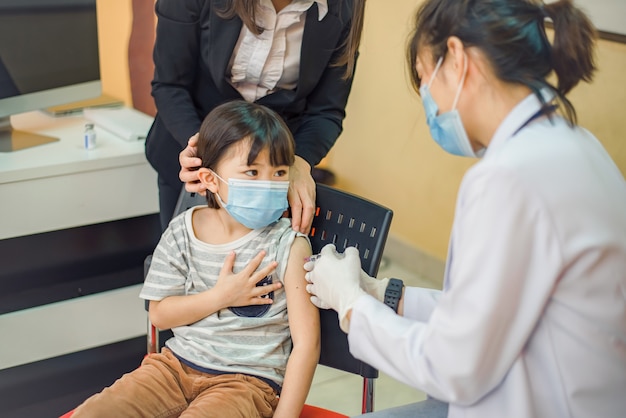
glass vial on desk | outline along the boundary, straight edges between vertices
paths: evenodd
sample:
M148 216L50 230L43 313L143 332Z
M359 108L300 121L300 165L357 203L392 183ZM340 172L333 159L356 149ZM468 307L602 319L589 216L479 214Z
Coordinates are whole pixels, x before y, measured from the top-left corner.
M86 125L85 123L84 138L84 148L90 150L90 149L94 149L96 146L96 135L93 123L87 123Z

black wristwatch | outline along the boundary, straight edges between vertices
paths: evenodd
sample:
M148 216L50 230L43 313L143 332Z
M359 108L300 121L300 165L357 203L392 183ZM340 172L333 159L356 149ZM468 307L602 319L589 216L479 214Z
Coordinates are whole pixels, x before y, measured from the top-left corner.
M391 278L389 281L385 291L384 303L393 309L397 314L400 299L402 295L402 290L404 286L403 281L399 279Z

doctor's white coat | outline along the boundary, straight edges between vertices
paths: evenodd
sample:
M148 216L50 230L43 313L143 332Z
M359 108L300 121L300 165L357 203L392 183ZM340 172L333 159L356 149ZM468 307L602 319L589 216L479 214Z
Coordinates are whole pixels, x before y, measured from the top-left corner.
M404 298L404 318L397 317L393 311L369 296L360 297L352 312L349 345L354 356L450 405L449 417L485 418L546 417L626 417L626 181L599 142L586 129L569 127L561 117L535 119L517 132L540 108L539 100L530 95L511 112L497 131L483 159L468 171L460 187L450 245L443 292L407 287Z

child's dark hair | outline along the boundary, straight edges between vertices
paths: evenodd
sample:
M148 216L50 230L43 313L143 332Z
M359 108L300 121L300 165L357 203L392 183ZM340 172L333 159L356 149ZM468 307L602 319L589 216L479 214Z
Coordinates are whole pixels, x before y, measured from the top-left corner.
M214 170L216 166L232 146L241 141L250 141L250 149L246 163L251 165L263 149L268 149L270 162L274 166L286 165L291 166L295 160L294 152L295 148L293 137L287 126L279 115L267 107L257 104L237 100L225 103L214 108L205 118L199 130L198 147L198 155L202 162L202 167ZM207 205L212 208L220 208L219 204L213 194L207 191Z
M540 89L546 87L555 92L559 101L565 109L565 115L571 124L577 123L575 109L565 95L582 80L590 82L596 68L593 55L596 31L588 17L568 0L561 0L548 4L533 0L426 0L417 11L414 22L414 30L407 49L407 60L414 88L418 91L420 82L415 66L418 50L423 47L431 48L434 62L446 54L447 39L451 36L457 36L466 47L477 47L485 54L498 78L507 82L522 84L530 88L543 104ZM551 46L546 34L544 25L547 18L553 21L554 41ZM556 87L550 84L546 79L554 71L558 82Z

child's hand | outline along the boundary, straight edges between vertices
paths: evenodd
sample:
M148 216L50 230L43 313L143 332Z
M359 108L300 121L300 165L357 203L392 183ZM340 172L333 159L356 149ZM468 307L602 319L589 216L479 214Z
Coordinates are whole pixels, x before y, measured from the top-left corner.
M266 295L273 291L277 290L283 285L279 282L270 284L263 286L257 287L256 284L275 270L277 262L273 261L264 268L257 270L266 254L265 250L256 255L242 271L236 274L232 273L235 259L235 253L231 252L227 257L220 273L217 283L213 289L214 291L221 292L221 300L223 303L223 308L241 306L271 304L274 301L268 297L264 298L262 296Z

